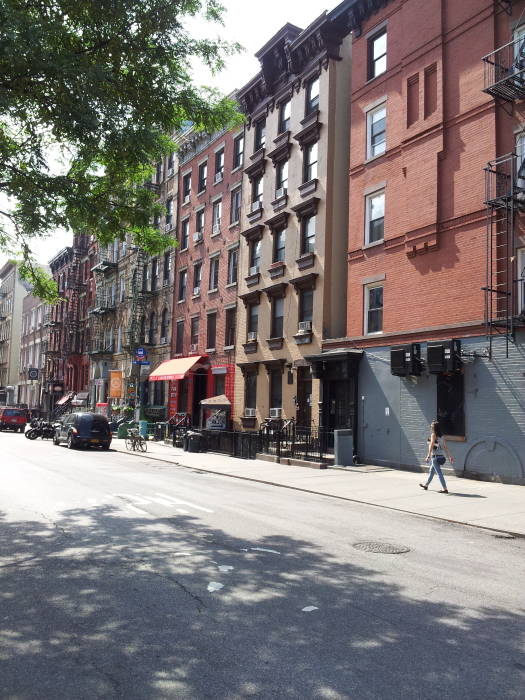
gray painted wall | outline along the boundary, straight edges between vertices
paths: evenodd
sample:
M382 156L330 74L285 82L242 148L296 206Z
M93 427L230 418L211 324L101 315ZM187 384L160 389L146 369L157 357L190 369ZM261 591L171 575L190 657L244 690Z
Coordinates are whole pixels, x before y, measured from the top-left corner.
M498 339L493 343L493 358L464 358L466 441L449 441L449 447L455 459L455 471L467 474L525 484L525 332L519 331L515 344L510 346L509 358L505 358L505 344L503 339ZM358 397L359 401L358 426L358 454L360 462L412 467L424 465L430 421L436 417L436 377L425 373L418 378L399 378L390 374L390 346L366 350L360 364ZM462 338L462 352L482 352L487 348L486 338ZM426 344L421 344L422 357L426 358Z

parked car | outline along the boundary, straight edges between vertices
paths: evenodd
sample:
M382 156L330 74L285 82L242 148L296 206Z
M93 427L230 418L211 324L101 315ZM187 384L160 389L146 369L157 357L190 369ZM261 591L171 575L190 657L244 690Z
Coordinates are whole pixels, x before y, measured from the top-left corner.
M0 407L0 430L12 430L16 432L18 431L22 433L24 432L27 420L27 413L26 409L18 408Z
M107 418L99 414L88 412L78 412L69 414L61 419L60 425L57 426L53 440L55 445L65 442L70 450L79 447L98 446L106 450L110 447L112 436Z

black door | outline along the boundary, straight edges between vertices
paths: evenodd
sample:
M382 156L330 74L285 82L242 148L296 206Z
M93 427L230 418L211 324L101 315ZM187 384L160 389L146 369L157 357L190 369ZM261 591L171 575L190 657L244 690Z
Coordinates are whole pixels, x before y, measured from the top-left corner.
M311 424L311 409L312 379L309 367L299 367L297 371L297 404L296 423L298 427L306 427L310 428Z
M323 399L323 403L325 423L325 427L331 431L338 429L354 429L355 411L355 403L354 378L349 378L340 380L329 380L324 382L323 390L324 394Z
M193 393L192 414L191 418L193 427L198 427L200 424L200 401L207 397L207 370L199 370L193 374Z

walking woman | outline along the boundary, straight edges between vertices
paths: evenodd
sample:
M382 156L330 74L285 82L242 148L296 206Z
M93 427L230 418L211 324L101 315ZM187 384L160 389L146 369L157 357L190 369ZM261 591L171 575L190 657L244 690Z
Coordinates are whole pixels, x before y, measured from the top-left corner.
M444 451L453 465L454 459L447 446L446 441L441 432L438 421L434 420L431 424L431 437L428 439L429 443L428 453L424 461L431 463L428 476L426 483L419 485L426 491L436 472L441 483L442 489L438 492L448 494L447 486L442 472L441 467L447 459L443 453Z

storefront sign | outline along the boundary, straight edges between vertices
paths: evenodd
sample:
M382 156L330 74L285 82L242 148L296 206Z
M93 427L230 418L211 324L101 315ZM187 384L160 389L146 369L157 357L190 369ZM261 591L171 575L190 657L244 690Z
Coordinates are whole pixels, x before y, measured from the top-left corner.
M109 396L111 398L122 398L122 372L119 370L111 370L109 373L110 377Z
M177 412L177 381L169 381L168 406L168 419L172 418Z
M225 430L227 426L227 421L226 412L220 409L206 419L206 428L209 430Z

